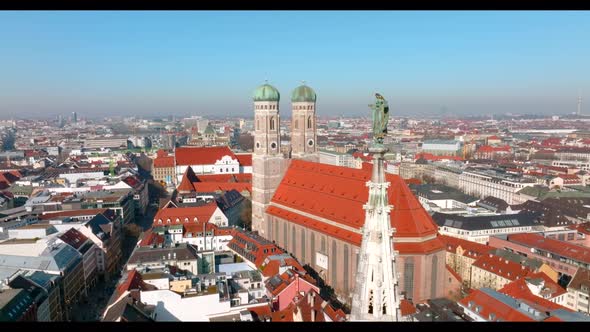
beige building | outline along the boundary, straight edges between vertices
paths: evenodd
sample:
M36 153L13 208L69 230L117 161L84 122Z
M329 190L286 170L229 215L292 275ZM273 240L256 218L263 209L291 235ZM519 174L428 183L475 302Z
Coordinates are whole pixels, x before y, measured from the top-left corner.
M566 301L563 305L575 311L584 313L586 314L590 314L590 270L585 269L580 267L575 274L570 282L567 287L567 296Z

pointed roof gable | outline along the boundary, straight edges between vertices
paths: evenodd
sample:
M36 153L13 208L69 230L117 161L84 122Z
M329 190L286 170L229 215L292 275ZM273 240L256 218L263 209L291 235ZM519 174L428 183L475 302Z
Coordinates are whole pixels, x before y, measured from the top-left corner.
M192 168L192 167L189 166L185 171L182 178L181 182L176 189L180 192L190 192L195 191L195 186L194 188L193 182L197 182L199 181L197 177Z

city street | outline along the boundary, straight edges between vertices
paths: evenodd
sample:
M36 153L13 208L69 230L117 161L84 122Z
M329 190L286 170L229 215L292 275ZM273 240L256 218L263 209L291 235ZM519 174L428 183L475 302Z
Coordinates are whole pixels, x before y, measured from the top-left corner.
M109 300L112 295L122 274L112 276L112 280L106 282L102 281L98 281L95 287L89 291L87 298L80 301L80 303L75 304L70 317L69 321L100 321L100 320ZM137 243L137 237L131 236L125 236L122 245L122 255L121 264L123 269ZM135 223L140 226L144 231L151 227L155 213L157 212L157 207L149 206L145 215L137 218Z

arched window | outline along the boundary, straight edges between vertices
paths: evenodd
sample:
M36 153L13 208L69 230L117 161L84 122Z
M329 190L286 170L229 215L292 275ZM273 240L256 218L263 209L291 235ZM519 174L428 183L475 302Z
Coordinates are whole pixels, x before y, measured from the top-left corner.
M305 251L306 245L306 230L304 227L301 231L301 245L300 243L301 249L301 259L303 263L307 262L306 257L306 249Z
M267 236L273 233L271 231L272 229L271 218L268 218L267 221L267 233L265 234L269 234Z
M321 236L321 252L327 254L326 245L326 241L324 236Z
M260 128L259 118L258 120L257 118L256 123L256 130L259 130Z
M344 244L343 256L343 282L343 286L346 290L348 288L349 284L349 248L348 244Z
M432 259L432 270L430 274L431 282L431 298L436 298L436 293L437 287L436 287L438 268L438 258L435 254Z
M275 122L274 117L271 117L270 120L270 130L274 130L275 128Z
M404 278L403 282L404 286L404 290L406 294L406 298L408 299L412 299L413 297L413 292L414 270L414 261L413 257L409 257L405 259L404 266L404 271L403 276Z
M298 120L295 120L294 123L294 129L298 129Z
M309 116L307 122L307 128L310 129L312 128L312 120L311 116Z
M337 274L338 276L337 269L337 256L336 241L332 241L332 252L330 256L330 258L332 261L332 278L331 285L335 290L337 287Z

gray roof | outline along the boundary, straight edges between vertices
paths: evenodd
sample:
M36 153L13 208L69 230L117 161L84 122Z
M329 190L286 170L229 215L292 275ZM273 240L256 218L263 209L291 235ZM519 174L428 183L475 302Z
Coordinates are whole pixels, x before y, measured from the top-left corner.
M541 224L537 219L534 214L528 213L509 214L465 216L435 212L432 217L436 224L440 227L444 226L466 230L474 230L497 229L514 227L519 226L537 226Z
M467 195L460 191L454 188L447 186L439 184L410 184L409 186L412 191L418 196L424 197L430 200L439 200L450 199L467 204L478 200L478 198L470 195Z
M571 312L567 310L563 309L558 309L551 312L551 316L555 316L563 320L564 321L569 321L574 322L579 321L583 321L587 322L590 321L590 317L583 314L584 313L576 312Z
M136 249L128 260L128 264L139 264L149 262L158 262L172 260L198 260L197 250L191 245L184 243L172 248L161 248L141 247Z
M60 243L44 250L42 254L36 257L30 256L4 255L0 255L0 266L7 268L20 268L25 270L53 272L58 274L65 270L82 259L81 254L74 248L64 243Z
M493 255L499 256L510 261L518 263L521 265L532 268L532 270L536 270L540 268L544 263L540 260L526 257L517 253L514 253L504 249L498 248L493 251Z

